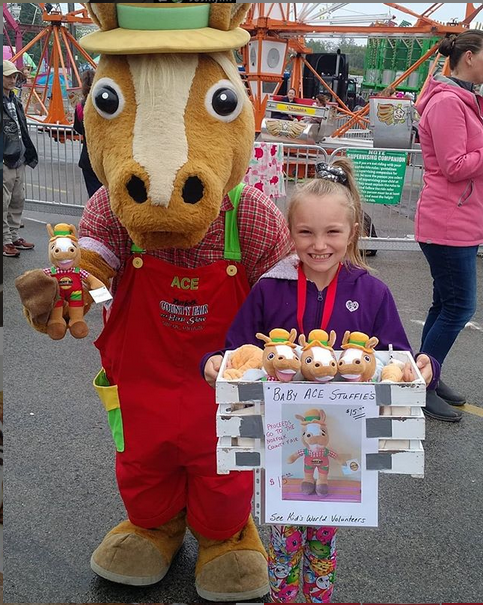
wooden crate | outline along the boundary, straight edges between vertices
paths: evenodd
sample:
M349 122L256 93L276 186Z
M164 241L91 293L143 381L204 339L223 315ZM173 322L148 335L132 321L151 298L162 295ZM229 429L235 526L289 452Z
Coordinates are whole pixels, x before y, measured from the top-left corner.
M393 356L403 361L410 361L417 379L414 383L354 383L359 385L364 384L371 384L374 388L376 403L379 407L379 417L366 419L366 437L379 440L379 452L367 455L366 463L368 469L386 473L395 473L422 476L424 472L424 451L422 445L425 435L425 419L421 408L425 406L426 388L425 383L412 357L408 352L396 351ZM216 386L218 444L217 449L218 473L224 474L234 470L249 470L262 469L264 465L264 416L263 381L252 382L222 379L222 375L230 352L226 353ZM384 357L384 352L378 352L379 356ZM346 389L351 384L344 382ZM389 351L385 360L389 362Z

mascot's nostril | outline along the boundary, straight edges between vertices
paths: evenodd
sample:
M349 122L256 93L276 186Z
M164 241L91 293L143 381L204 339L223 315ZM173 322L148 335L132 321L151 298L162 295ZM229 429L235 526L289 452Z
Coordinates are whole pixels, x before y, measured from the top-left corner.
M147 192L144 183L140 178L136 176L132 176L126 187L131 198L137 203L141 204L147 201Z
M197 176L192 176L187 179L185 183L183 188L182 195L184 202L190 204L194 204L200 201L203 196L204 192L204 187L202 182Z

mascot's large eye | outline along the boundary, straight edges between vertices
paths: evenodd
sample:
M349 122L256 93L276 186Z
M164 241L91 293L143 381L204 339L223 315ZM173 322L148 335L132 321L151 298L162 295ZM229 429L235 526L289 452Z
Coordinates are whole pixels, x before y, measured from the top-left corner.
M118 84L114 82L111 78L102 78L96 82L91 92L91 96L92 102L99 115L109 120L118 116L123 110L125 102L124 97Z
M245 100L245 96L241 97L240 94L229 80L220 80L207 91L205 99L205 106L209 114L219 120L225 122L231 122L239 116L243 108Z
M312 362L312 358L310 357L306 357L305 359L305 363L307 364L311 364Z

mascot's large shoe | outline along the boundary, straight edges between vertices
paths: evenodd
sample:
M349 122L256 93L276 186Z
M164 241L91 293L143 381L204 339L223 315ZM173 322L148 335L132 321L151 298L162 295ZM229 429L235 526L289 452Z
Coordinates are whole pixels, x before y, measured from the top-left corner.
M183 544L186 528L185 511L183 511L161 527L147 530L134 525L128 521L123 522L109 532L91 557L91 568L95 573L104 578L117 583L138 586L151 585L161 580L167 573L174 557Z
M196 568L196 590L201 597L211 601L243 601L258 598L266 595L269 591L267 556L252 518L250 517L245 527L233 537L224 541L210 540L191 530L199 542L199 553Z

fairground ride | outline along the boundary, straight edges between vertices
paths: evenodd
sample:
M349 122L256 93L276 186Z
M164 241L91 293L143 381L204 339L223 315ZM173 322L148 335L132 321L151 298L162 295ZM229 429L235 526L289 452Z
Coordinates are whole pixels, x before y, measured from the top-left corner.
M17 52L10 59L20 67L22 55L27 52L36 44L41 44L40 58L31 82L26 85L28 92L25 101L25 110L29 118L50 124L68 125L72 123L72 111L67 111L62 88L64 87L72 107L79 96L81 88L81 80L75 57L81 55L94 69L97 63L82 49L68 27L74 24L93 24L85 8L71 11L65 14L62 13L61 4L34 3L42 12L42 19L46 24L32 40L18 50L22 43L22 32L24 28L11 15L7 5L3 3L4 29L8 41L8 27L14 32Z
M313 51L306 46L306 38L338 38L345 35L368 38L381 37L399 39L412 37L437 39L425 52L386 85L396 88L426 61L436 54L428 75L430 75L438 63L439 57L437 50L440 41L446 34L459 33L465 30L483 8L483 3L478 8L472 3L465 3L465 18L460 22L442 23L431 17L444 3L432 3L421 15L400 4L382 3L390 9L399 11L416 19L414 24L396 25L391 15L369 16L370 24L363 26L364 17L338 17L332 14L348 4L278 3L254 3L242 25L251 35L251 40L242 51L245 76L255 110L256 128L259 133L270 95L277 94L284 80L284 73L291 64L290 84L297 92L297 97L303 97L303 72L305 68L311 71L338 104L340 112L350 117L332 136L341 136L356 124L365 127L368 123L365 117L369 110L369 105L356 112L352 112L308 62L305 56Z

